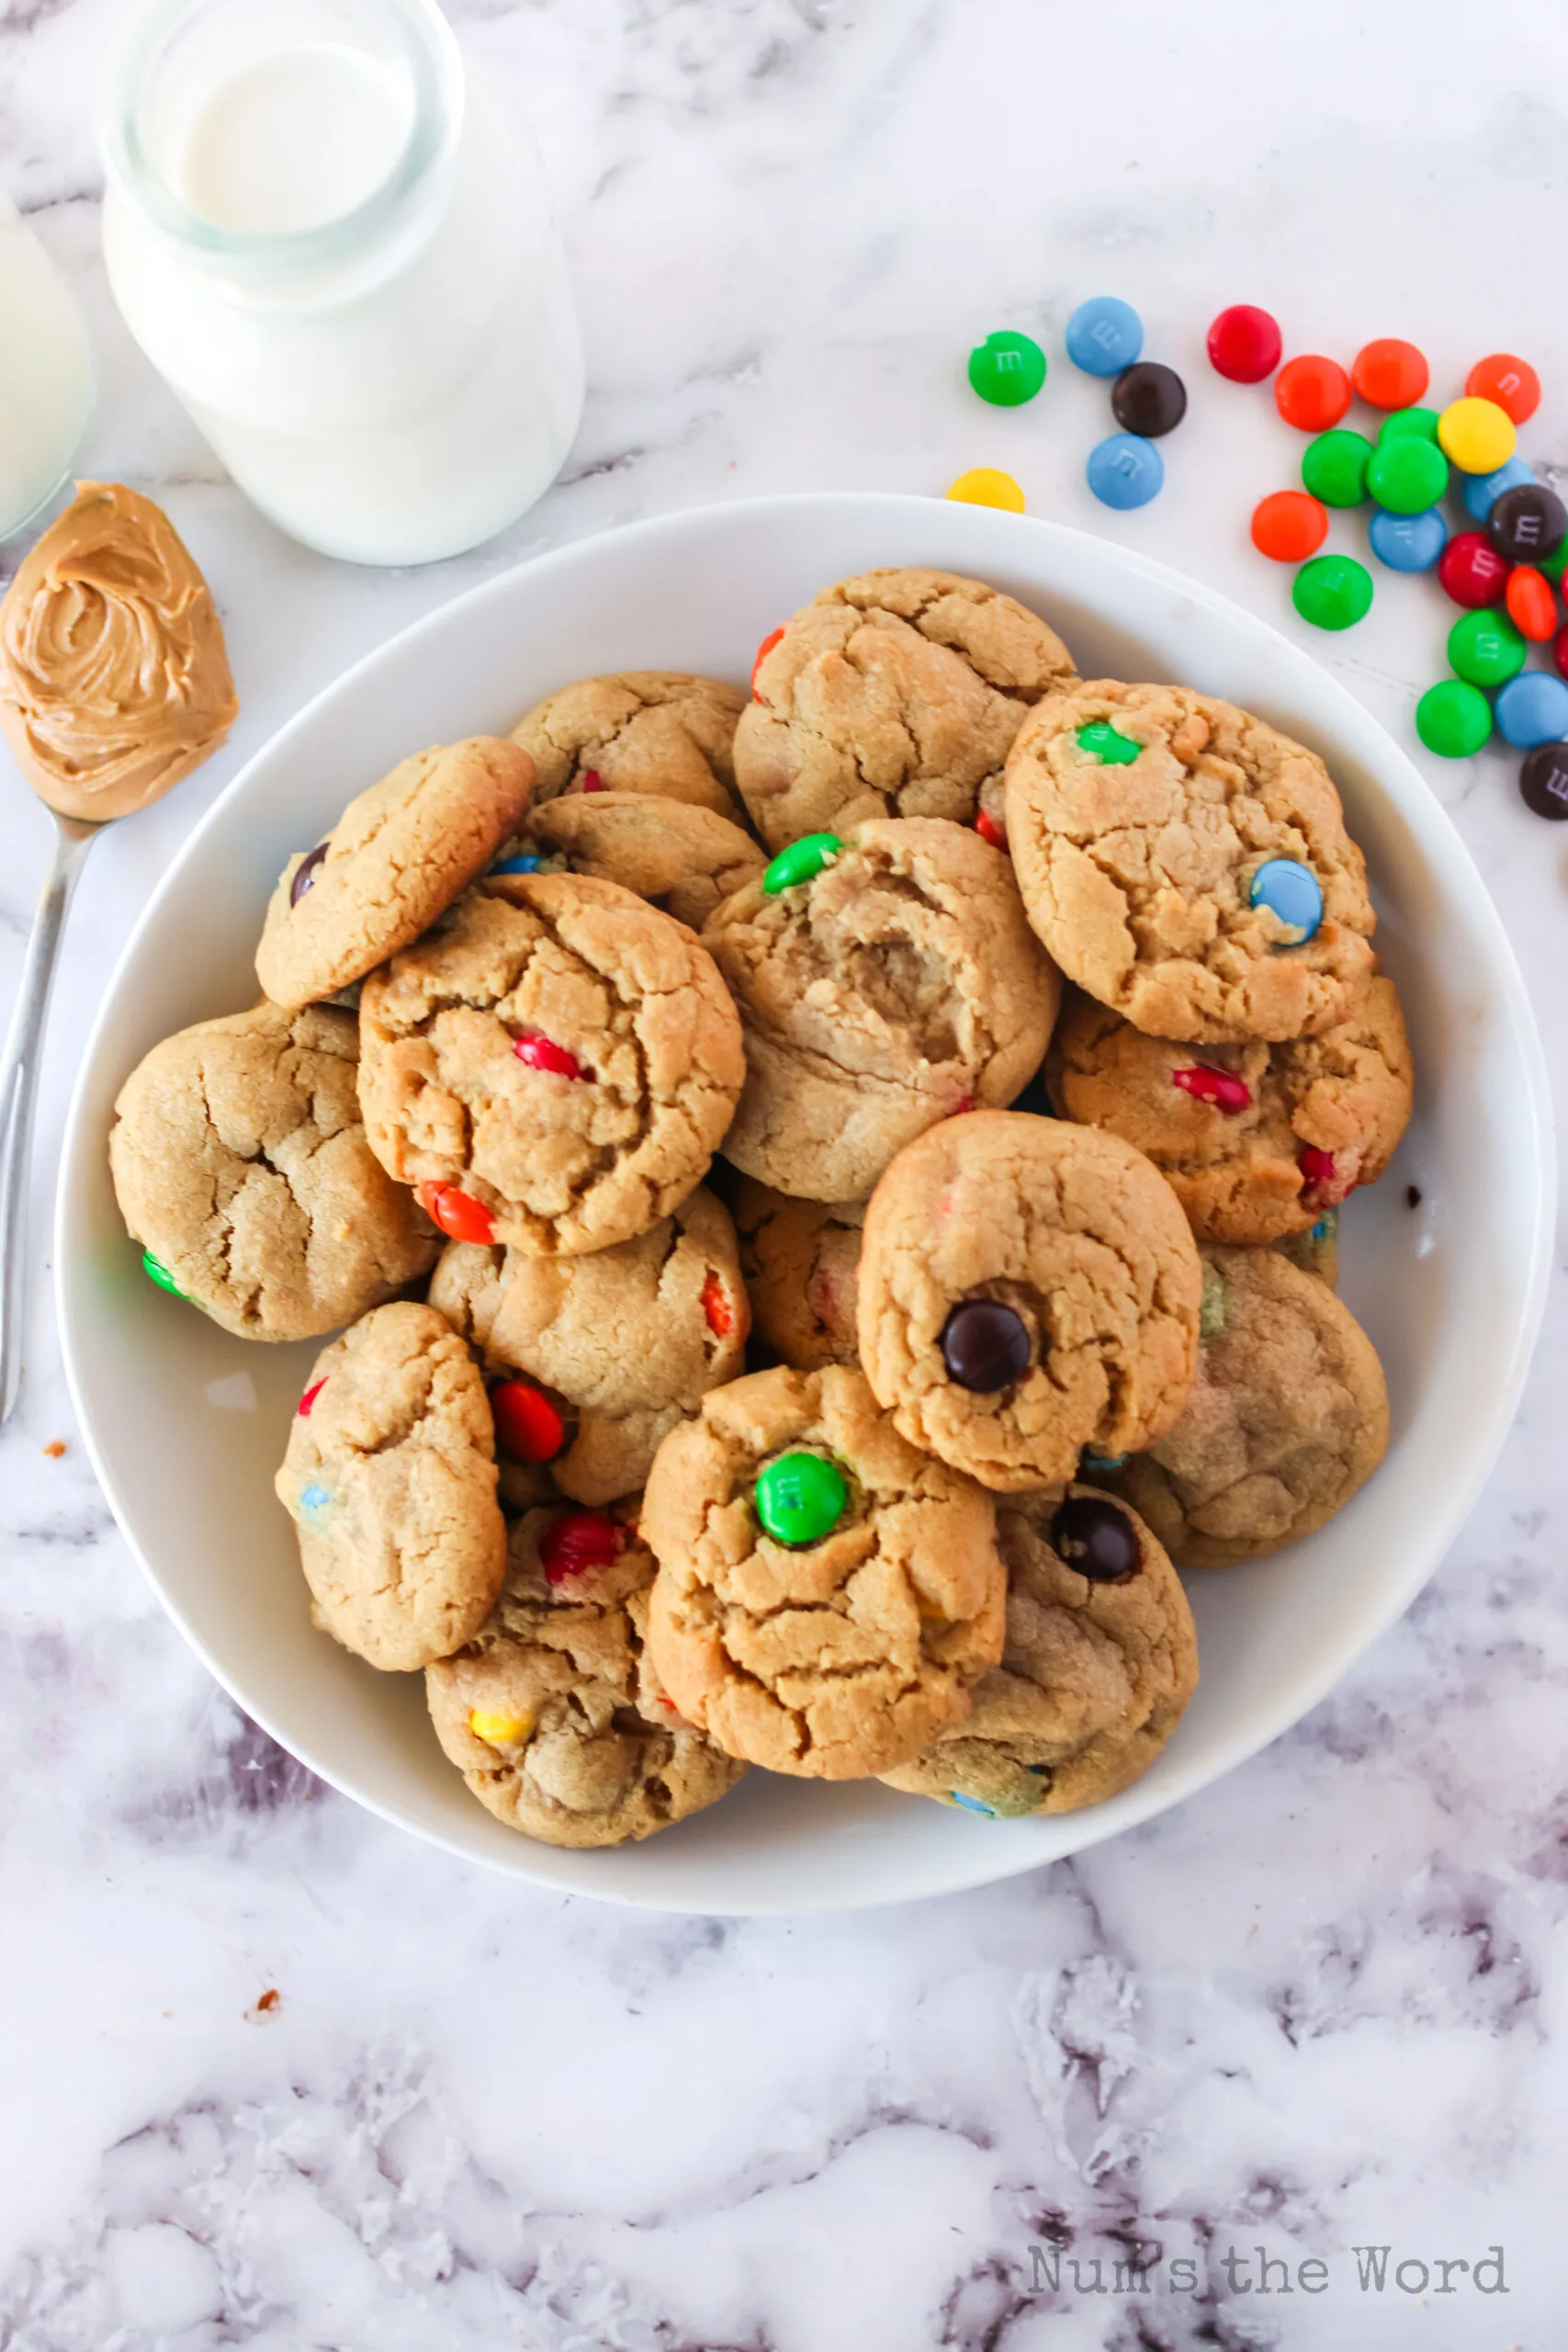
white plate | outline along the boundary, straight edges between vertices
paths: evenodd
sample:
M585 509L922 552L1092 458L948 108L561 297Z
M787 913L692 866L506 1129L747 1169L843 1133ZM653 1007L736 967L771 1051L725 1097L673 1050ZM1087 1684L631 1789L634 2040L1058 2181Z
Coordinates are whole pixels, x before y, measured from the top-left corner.
M472 591L371 656L309 707L232 782L164 878L112 981L74 1096L61 1183L57 1247L64 1356L87 1447L120 1526L176 1623L242 1706L313 1770L392 1823L495 1868L620 1902L715 1914L846 1908L957 1890L1032 1868L1157 1814L1248 1756L1299 1718L1419 1590L1479 1490L1513 1415L1540 1317L1549 1259L1551 1150L1545 1071L1521 979L1496 913L1451 825L1410 763L1359 705L1303 652L1218 595L1127 550L1045 523L913 496L820 495L734 503L646 523L557 552ZM420 1677L380 1676L310 1629L291 1528L270 1487L314 1345L275 1348L238 1342L148 1283L117 1215L105 1145L115 1093L141 1054L175 1028L254 1001L252 954L268 892L288 854L320 839L347 799L417 746L509 726L547 691L584 673L637 667L683 667L745 681L756 643L825 582L876 564L929 564L983 577L1016 594L1056 625L1086 674L1182 681L1241 702L1325 754L1367 854L1380 906L1379 949L1403 990L1418 1063L1417 1114L1392 1172L1346 1216L1343 1292L1382 1353L1393 1399L1393 1445L1381 1473L1330 1526L1269 1563L1191 1577L1203 1680L1179 1733L1139 1784L1090 1813L998 1824L864 1784L828 1786L753 1773L718 1806L644 1845L610 1852L563 1853L511 1834L471 1799L429 1729Z

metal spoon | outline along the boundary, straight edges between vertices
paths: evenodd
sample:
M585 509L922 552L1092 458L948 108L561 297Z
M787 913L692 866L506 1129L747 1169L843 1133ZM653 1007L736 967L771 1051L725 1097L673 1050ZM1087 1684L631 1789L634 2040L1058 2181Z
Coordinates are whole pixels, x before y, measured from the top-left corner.
M18 1393L22 1360L25 1295L27 1177L43 1030L61 938L73 889L91 843L112 820L93 823L50 810L57 831L52 857L25 956L20 988L0 1066L0 1425L10 1417Z

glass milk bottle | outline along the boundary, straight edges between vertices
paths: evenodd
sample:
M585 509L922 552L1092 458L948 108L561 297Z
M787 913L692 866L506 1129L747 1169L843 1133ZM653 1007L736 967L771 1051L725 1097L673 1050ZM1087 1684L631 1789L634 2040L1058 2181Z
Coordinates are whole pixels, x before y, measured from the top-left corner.
M20 531L44 507L67 477L73 453L86 424L93 402L93 369L87 333L76 302L38 241L26 229L8 199L0 193L0 540Z
M109 186L103 230L110 285L131 332L252 501L288 534L334 557L367 563L414 564L451 555L486 539L533 504L555 478L576 432L583 397L582 356L568 274L539 157L526 127L471 73L434 0L140 0L107 79L102 127Z

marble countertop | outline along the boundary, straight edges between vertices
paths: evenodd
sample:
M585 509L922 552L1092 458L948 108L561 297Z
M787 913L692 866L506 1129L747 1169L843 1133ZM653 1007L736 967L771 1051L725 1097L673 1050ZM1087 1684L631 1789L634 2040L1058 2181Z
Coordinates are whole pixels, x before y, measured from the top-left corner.
M1524 1408L1486 1494L1420 1601L1309 1719L1244 1770L1143 1831L996 1891L894 1912L792 1923L661 1919L534 1893L423 1849L324 1790L242 1718L186 1650L134 1568L86 1466L64 1393L40 1238L24 1408L0 1446L0 2346L28 2352L618 2347L616 2352L1179 2352L1179 2346L1549 2352L1560 2343L1568 2046L1568 1810L1562 1766L1568 1612L1558 1553L1568 1514L1556 1382L1568 1374L1568 1300L1561 1272ZM0 178L84 292L97 339L102 396L82 470L128 480L169 506L222 605L244 711L231 745L186 786L96 850L78 897L50 1033L33 1205L41 1238L72 1072L121 942L175 847L244 758L344 664L461 588L537 550L642 514L773 489L883 486L935 492L970 465L1007 466L1041 512L1145 547L1306 636L1245 524L1297 452L1266 400L1218 385L1201 358L1204 324L1228 300L1266 302L1300 350L1409 334L1450 388L1484 349L1523 349L1549 386L1524 453L1568 479L1568 317L1553 291L1568 182L1568 17L1527 0L1407 9L1108 0L1079 13L1036 0L450 0L464 41L531 111L561 201L590 346L589 409L562 481L532 515L476 555L414 573L345 570L286 542L248 507L119 327L100 269L90 87L115 0L0 0ZM1195 395L1154 506L1112 517L1081 486L1105 395L1060 357L1066 312L1099 290L1128 296ZM1563 1084L1564 837L1523 809L1509 759L1424 764L1504 909ZM1404 741L1451 615L1433 583L1382 576L1371 619L1314 648ZM0 1012L12 997L48 828L7 768L0 776ZM1035 331L1053 356L1046 398L1021 413L984 411L962 384L967 346L999 324Z

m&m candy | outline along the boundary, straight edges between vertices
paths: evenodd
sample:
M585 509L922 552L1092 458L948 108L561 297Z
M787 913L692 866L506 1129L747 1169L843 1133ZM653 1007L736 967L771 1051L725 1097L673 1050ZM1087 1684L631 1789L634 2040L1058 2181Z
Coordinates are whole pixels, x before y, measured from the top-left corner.
M1269 910L1291 936L1286 944L1298 946L1313 939L1322 922L1324 905L1322 888L1311 868L1295 859L1274 858L1265 861L1254 874L1248 891L1249 904Z
M309 1418L320 1395L327 1383L327 1376L323 1376L307 1387L300 1396L296 1408L297 1418Z
M1018 1311L1003 1302L991 1299L969 1299L953 1306L942 1327L940 1344L949 1379L973 1393L993 1394L1022 1379L1032 1360L1032 1346L1027 1327Z
M947 500L992 507L1019 514L1025 512L1026 502L1023 491L1015 479L1002 469L992 468L971 469L954 480L945 493Z
M300 899L313 888L319 869L328 854L330 843L323 841L302 859L292 878L289 892L290 907L297 906Z
M786 889L812 880L830 864L843 847L840 836L825 831L802 836L777 854L764 870L761 887L765 895L778 895Z
M1503 492L1515 485L1534 481L1533 470L1527 462L1516 455L1493 472L1462 477L1462 499L1467 512L1481 525L1488 524L1494 504Z
M1560 673L1568 679L1568 623L1556 635L1552 646L1552 659Z
M1266 379L1280 363L1283 339L1277 321L1267 311L1249 304L1233 305L1221 312L1211 324L1207 337L1208 356L1216 372L1229 380L1251 384Z
M1350 372L1356 391L1370 406L1389 411L1404 410L1419 401L1429 382L1429 367L1424 356L1416 345L1398 338L1380 338L1369 343L1358 353Z
M1283 421L1300 430L1315 434L1335 426L1348 411L1353 394L1349 377L1337 360L1318 355L1303 355L1290 360L1280 368L1274 386L1275 403Z
M299 1496L299 1508L310 1517L315 1518L330 1504L332 1498L330 1490L324 1486L318 1483L310 1483L303 1487Z
M489 1245L494 1238L494 1219L487 1206L449 1182L428 1182L418 1186L417 1196L427 1216L449 1238Z
M1466 393L1492 402L1502 408L1516 425L1525 423L1537 410L1540 398L1540 383L1536 369L1529 363L1511 354L1492 354L1474 363L1466 380Z
M525 1066L540 1071L576 1080L582 1080L586 1074L575 1056L568 1049L542 1035L528 1032L515 1039L512 1048L513 1056Z
M1102 764L1119 765L1131 764L1139 755L1143 746L1122 733L1110 722L1102 720L1089 721L1077 729L1075 741L1078 751L1087 758Z
M768 656L784 639L785 629L781 626L765 637L757 649L750 673L750 684L753 699L761 700L757 684L758 673L761 666Z
M1492 731L1492 710L1485 695L1476 686L1461 679L1449 679L1432 686L1421 696L1416 710L1416 729L1424 746L1440 757L1467 757L1480 749Z
M1110 402L1116 421L1130 434L1147 438L1162 437L1180 424L1187 409L1187 392L1181 379L1174 370L1157 362L1142 361L1123 371L1115 380Z
M1323 433L1311 443L1302 458L1302 478L1306 491L1330 507L1348 508L1362 503L1367 495L1368 467L1373 453L1371 444L1361 434L1343 428Z
M1044 352L1033 339L1021 332L1004 331L991 334L970 352L967 368L969 383L977 395L993 405L1020 406L1036 396L1046 379L1047 365Z
M1159 450L1151 440L1126 432L1105 438L1091 451L1086 466L1086 478L1090 491L1103 504L1123 512L1140 507L1157 494L1164 482L1164 464Z
M1101 377L1118 376L1140 357L1145 334L1140 317L1131 305L1116 297L1091 298L1076 307L1067 322L1065 340L1068 358L1084 372Z
M1365 616L1373 600L1373 581L1365 567L1353 558L1340 554L1318 555L1302 566L1292 584L1292 602L1301 617L1313 625L1329 630L1339 630L1354 625Z
M555 1586L574 1576L613 1564L619 1556L626 1540L626 1532L617 1522L600 1513L573 1510L549 1523L538 1543L540 1561L548 1581Z
M1322 502L1306 492L1291 490L1273 492L1261 499L1253 513L1250 528L1253 544L1266 556L1276 561L1298 562L1314 554L1322 544L1328 530L1328 514Z
M1513 422L1496 403L1467 395L1449 404L1439 414L1438 440L1446 456L1465 473L1489 473L1503 466L1514 453L1517 436Z
M1533 749L1521 764L1518 787L1527 805L1537 814L1553 820L1568 820L1568 742L1551 741Z
M500 1384L490 1392L497 1444L515 1461L547 1464L560 1453L567 1430L563 1415L542 1391L523 1380L511 1380Z
M1118 1584L1127 1583L1140 1569L1142 1554L1138 1537L1127 1514L1110 1497L1077 1495L1066 1498L1052 1518L1049 1535L1052 1546L1065 1564L1090 1582Z
M1380 445L1388 440L1408 435L1420 437L1436 443L1439 413L1428 407L1414 405L1385 413L1379 427L1378 439Z
M780 1543L795 1548L815 1544L830 1532L841 1516L848 1501L848 1487L837 1466L824 1456L802 1451L784 1454L765 1467L755 1481L753 1498L758 1518L766 1533Z
M534 1729L534 1716L470 1709L468 1716L468 1729L475 1737L491 1747L500 1747L518 1746L525 1742Z
M954 1806L987 1819L997 1819L1000 1817L996 1809L976 1799L956 1790L948 1792L949 1800Z
M1480 688L1496 688L1523 669L1529 652L1526 639L1511 619L1489 608L1465 612L1452 626L1447 642L1448 659L1460 678Z
M1448 538L1448 526L1440 509L1437 505L1422 513L1409 514L1390 513L1379 507L1369 522L1369 538L1372 553L1390 569L1411 573L1427 570L1438 561Z
M1531 749L1568 735L1568 681L1542 671L1526 671L1508 682L1498 691L1493 711L1497 728L1508 742L1520 749Z
M1366 488L1375 502L1385 510L1403 515L1415 515L1432 508L1448 490L1449 466L1439 448L1421 436L1404 435L1373 448L1365 470Z
M178 1298L186 1299L188 1295L182 1291L169 1271L151 1250L143 1250L141 1261L143 1272L157 1287Z
M545 864L544 858L536 854L520 853L496 861L487 870L488 876L502 876L531 874L541 870Z
M1510 567L1493 547L1484 533L1478 530L1458 534L1450 537L1438 559L1438 572L1440 584L1454 602L1468 607L1482 607L1501 600Z
M735 1309L729 1294L717 1272L710 1270L705 1278L699 1296L707 1327L716 1338L727 1338L734 1329Z
M1506 605L1507 613L1524 637L1533 642L1543 643L1553 636L1557 619L1557 598L1551 584L1539 571L1522 563L1512 570L1506 587Z
M1568 535L1568 508L1553 490L1531 481L1504 489L1492 505L1487 520L1487 535L1498 553L1515 564L1532 565L1560 549Z
M1196 1100L1212 1105L1228 1115L1235 1115L1249 1107L1253 1099L1251 1090L1247 1081L1233 1073L1204 1065L1177 1068L1171 1074L1172 1084Z

